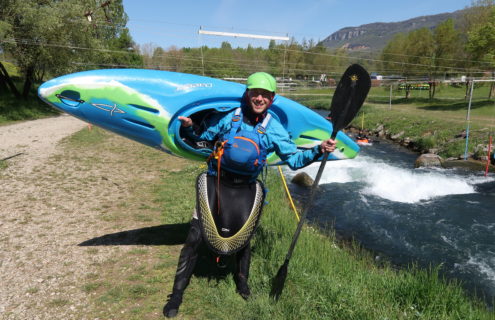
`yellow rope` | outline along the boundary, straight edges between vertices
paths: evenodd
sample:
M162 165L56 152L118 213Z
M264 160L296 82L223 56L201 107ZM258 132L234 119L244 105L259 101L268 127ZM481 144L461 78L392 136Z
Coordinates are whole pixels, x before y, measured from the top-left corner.
M284 176L283 174L280 166L278 166L278 169L286 191L288 197L295 214L297 221L299 221L300 220L299 215L293 201Z

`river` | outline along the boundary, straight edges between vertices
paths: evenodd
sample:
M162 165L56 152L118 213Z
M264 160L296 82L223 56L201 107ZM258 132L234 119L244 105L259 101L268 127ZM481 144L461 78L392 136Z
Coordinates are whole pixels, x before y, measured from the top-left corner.
M320 188L312 208L308 214L308 219L325 225L332 224L339 234L357 239L363 247L373 250L379 256L384 256L396 265L403 266L415 263L422 267L441 265L441 274L449 278L461 280L467 290L485 298L490 306L495 298L495 174L491 173L486 178L483 172L469 172L458 169L414 169L413 165L417 155L389 142L382 141L371 146L364 146L356 159L328 162L320 182ZM301 170L315 178L319 164L314 164ZM301 190L292 184L292 191L301 196ZM288 180L297 172L285 170Z

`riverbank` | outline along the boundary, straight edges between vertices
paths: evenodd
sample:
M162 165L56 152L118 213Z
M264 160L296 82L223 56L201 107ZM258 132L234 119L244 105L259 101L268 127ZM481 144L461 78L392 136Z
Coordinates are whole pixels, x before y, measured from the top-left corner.
M429 108L427 104L421 105L410 103L391 108L387 105L374 103L366 103L361 112L351 123L350 132L356 134L361 130L372 139L384 139L400 145L419 154L433 154L439 156L442 167L449 168L456 167L476 171L485 171L488 159L489 138L495 133L495 113L492 121L488 117L481 121L471 123L466 152L466 123L459 116L459 112L446 109L442 111L436 109ZM491 149L489 171L495 173L494 148L492 144Z
M346 129L346 133L356 137L362 131L369 139L371 147L375 143L379 143L384 140L390 143L396 144L403 147L408 150L417 154L418 157L415 163L411 163L411 166L421 167L421 166L449 168L458 168L473 171L485 172L487 169L487 156L482 157L479 159L474 158L472 154L466 160L460 155L457 157L444 158L437 154L437 150L427 149L429 150L421 150L416 147L416 142L411 140L398 140L391 137L393 136L381 134L386 129L380 127L380 131L371 131L367 129L358 128L351 125ZM491 160L488 166L488 173L495 173L495 160L493 160L493 151L491 154ZM426 156L432 159L431 161L427 159L423 161L422 156ZM418 160L421 162L418 165Z
M2 250L13 261L0 266L6 285L2 290L1 319L32 318L33 313L40 319L162 319L161 309L171 288L179 252L185 236L194 203L194 179L202 169L201 164L170 156L94 127L84 129L62 142L48 160L40 161L25 179L14 169L19 158L7 161L9 166L1 172L2 185L16 184L20 201L11 201L12 208L2 208L2 229L7 230L2 239ZM396 270L385 263L375 261L373 256L352 242L345 244L337 240L330 228L325 234L309 226L304 229L289 266L289 274L283 295L278 303L270 299L271 282L287 251L296 223L277 174L270 171L267 183L269 191L261 225L253 241L253 255L250 282L253 296L246 302L236 292L230 268L218 270L212 256L201 250L200 262L185 296L178 319L386 319L493 319L493 313L488 311L481 301L468 297L459 286L442 280L437 270ZM32 185L38 193L24 186Z

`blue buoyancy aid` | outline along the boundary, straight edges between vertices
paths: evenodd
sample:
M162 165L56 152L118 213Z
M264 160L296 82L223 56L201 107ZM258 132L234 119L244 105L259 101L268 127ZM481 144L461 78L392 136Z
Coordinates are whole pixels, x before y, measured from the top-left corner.
M215 149L210 158L209 165L209 173L216 175L220 170L224 170L241 175L256 178L266 164L267 152L262 137L266 132L266 128L271 118L269 113L263 121L255 126L253 130L242 129L241 126L243 116L241 108L237 108L232 118L231 129L222 137L216 142Z

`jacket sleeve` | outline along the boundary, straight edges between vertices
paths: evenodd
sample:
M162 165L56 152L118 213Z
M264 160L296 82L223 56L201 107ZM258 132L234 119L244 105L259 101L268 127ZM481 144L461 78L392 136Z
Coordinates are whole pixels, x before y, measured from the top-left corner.
M198 135L194 133L192 126L183 129L188 138L192 139L194 141L214 141L218 139L220 135L224 133L229 124L232 120L232 113L227 114L219 114L209 121L208 127L202 132Z
M289 135L285 129L279 124L274 129L270 134L271 141L274 151L292 170L296 170L303 167L307 166L313 162L321 156L320 147L319 145L313 147L313 148L305 150L299 150L294 142L290 139Z

